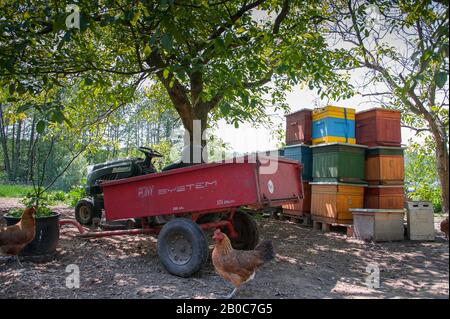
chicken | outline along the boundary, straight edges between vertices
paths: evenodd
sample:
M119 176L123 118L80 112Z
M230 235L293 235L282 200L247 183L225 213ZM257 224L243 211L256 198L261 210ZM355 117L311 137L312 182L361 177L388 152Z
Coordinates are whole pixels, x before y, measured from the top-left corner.
M441 231L445 233L447 239L448 239L449 231L449 219L448 217L442 221L440 225L440 227Z
M213 238L216 243L212 253L212 260L215 270L219 275L233 284L235 288L226 298L232 298L242 284L251 280L255 277L255 273L258 268L275 257L273 246L271 241L265 241L261 243L253 250L246 251L236 250L232 248L230 240L227 235L221 232L218 228L214 233Z
M34 239L36 231L35 212L35 208L34 207L30 208L26 208L23 213L20 220L17 224L6 227L0 228L0 253L7 255L16 256L18 263L22 266L19 259L18 255L24 248L24 247Z

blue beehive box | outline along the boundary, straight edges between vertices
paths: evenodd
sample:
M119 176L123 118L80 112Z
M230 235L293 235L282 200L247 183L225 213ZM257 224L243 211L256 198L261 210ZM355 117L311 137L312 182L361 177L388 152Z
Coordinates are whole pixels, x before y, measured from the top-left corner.
M330 106L313 110L312 121L312 137L313 145L324 143L334 143L336 142L354 144L356 143L355 124L355 110L350 108L346 108Z
M302 179L304 181L312 181L312 152L309 145L301 144L295 144L297 145L292 145L284 147L284 157L292 160L296 160L300 162L303 166Z

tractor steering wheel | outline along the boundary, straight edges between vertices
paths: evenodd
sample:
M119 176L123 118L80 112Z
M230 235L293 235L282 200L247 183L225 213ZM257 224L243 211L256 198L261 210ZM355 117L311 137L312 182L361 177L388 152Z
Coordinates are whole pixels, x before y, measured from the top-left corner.
M139 147L138 150L142 152L147 156L151 158L156 157L163 157L163 155L157 151L147 147Z
M152 163L152 159L156 157L163 157L163 155L157 151L147 147L139 147L138 150L144 153L145 157L145 158L140 164L145 174L149 173L153 173L156 172L156 171Z

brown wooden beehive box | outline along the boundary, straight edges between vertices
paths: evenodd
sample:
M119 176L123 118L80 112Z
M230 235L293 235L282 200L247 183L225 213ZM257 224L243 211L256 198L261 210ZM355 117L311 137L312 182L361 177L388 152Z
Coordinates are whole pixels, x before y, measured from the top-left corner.
M365 169L365 180L370 184L403 184L404 178L404 161L403 148L397 147L374 147L366 150Z
M299 144L301 143L311 145L312 143L312 109L303 109L296 112L286 115L286 138L285 140L287 145Z
M364 200L364 208L373 209L403 209L404 205L404 185L370 185L365 189Z
M356 113L355 120L356 118L356 143L369 146L369 147L376 146L386 146L401 147L401 112L394 110L378 108L368 110Z

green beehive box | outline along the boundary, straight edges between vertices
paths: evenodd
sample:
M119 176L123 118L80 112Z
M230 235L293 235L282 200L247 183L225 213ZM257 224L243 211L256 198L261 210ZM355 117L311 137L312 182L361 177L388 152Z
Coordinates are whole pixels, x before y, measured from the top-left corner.
M404 154L404 148L400 147L388 147L382 146L380 147L371 147L367 149L366 154L366 155L371 156L381 155L394 156L403 156Z
M312 174L314 182L332 182L365 183L365 153L368 146L343 143L329 143L327 144L323 144L311 146L313 162L313 169Z

